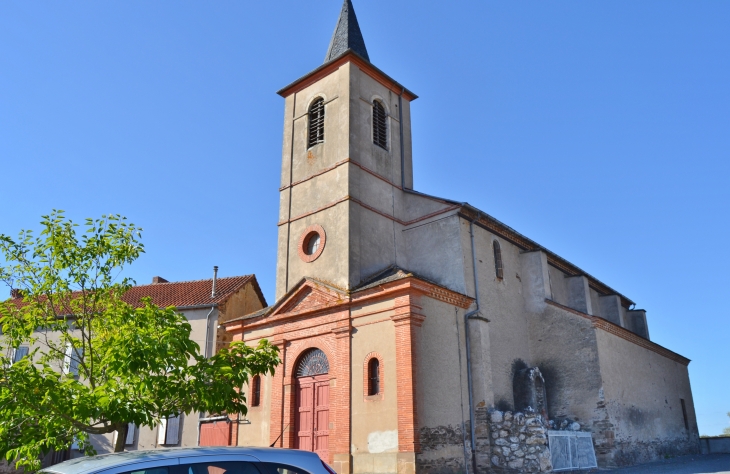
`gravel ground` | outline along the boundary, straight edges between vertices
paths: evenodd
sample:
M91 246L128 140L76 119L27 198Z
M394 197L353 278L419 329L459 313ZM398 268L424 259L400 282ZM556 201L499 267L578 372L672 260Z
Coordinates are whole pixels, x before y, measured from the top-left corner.
M725 473L730 474L730 454L712 454L708 455L694 455L682 456L639 466L610 470L606 470L596 471L599 473L641 474L651 474L655 473L670 474L716 474Z

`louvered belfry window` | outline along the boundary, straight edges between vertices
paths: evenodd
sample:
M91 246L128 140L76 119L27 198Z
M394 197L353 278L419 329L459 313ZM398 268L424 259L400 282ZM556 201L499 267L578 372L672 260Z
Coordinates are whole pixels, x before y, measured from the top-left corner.
M308 148L310 148L320 143L324 143L324 130L325 108L324 100L321 98L317 98L311 105L309 111L309 125Z
M384 149L387 149L387 116L384 107L378 100L373 100L373 143L374 143Z

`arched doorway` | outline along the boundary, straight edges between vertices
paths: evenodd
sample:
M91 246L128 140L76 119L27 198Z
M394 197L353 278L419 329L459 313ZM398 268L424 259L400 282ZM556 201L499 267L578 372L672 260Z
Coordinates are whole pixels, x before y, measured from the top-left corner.
M296 448L315 452L324 460L328 460L329 454L328 438L329 434L329 364L325 354L322 350L314 348L309 350L302 355L296 369L296 409L295 414L296 434Z

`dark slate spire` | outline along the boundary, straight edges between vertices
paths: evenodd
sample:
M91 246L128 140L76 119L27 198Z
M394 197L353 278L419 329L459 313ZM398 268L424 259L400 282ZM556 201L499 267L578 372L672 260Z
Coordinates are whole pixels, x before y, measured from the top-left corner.
M337 57L348 50L352 50L363 58L369 61L369 57L366 48L364 40L360 29L351 0L344 0L344 1L337 25L331 40L325 60L325 63Z

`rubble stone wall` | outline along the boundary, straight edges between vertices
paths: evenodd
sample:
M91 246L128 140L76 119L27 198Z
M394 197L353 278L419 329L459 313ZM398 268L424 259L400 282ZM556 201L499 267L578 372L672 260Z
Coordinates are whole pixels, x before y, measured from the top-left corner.
M491 469L496 473L521 472L525 473L544 472L552 471L550 452L548 446L547 427L540 414L532 412L518 412L491 410L489 414L489 426L492 438Z

